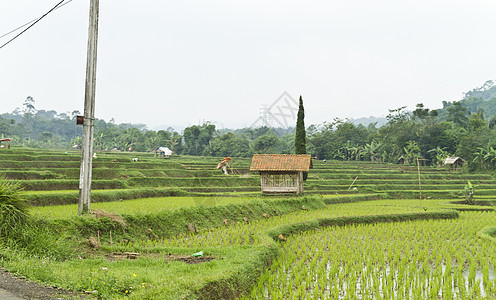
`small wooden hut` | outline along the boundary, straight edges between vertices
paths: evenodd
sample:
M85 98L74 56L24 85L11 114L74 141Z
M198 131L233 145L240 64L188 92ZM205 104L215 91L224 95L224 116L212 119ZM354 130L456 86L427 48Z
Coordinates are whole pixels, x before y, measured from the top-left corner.
M310 155L300 154L301 155L280 154L254 154L249 171L259 171L261 178L261 189L263 193L294 193L299 194L303 192L303 172L307 172L313 167Z
M0 139L0 148L6 148L10 149L10 144L12 140L12 138L2 138L4 139Z
M464 161L462 158L458 157L447 157L444 164L447 165L456 170L457 169L462 167L464 162Z
M174 153L167 147L159 147L155 149L155 156L157 156L157 155L161 158L170 158L170 156Z

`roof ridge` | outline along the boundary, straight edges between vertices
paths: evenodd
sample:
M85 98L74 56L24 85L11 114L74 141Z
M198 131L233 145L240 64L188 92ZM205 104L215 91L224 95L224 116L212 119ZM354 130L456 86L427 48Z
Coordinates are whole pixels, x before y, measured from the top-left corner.
M307 172L312 167L311 155L307 154L254 154L250 168L250 170L255 171L300 171Z

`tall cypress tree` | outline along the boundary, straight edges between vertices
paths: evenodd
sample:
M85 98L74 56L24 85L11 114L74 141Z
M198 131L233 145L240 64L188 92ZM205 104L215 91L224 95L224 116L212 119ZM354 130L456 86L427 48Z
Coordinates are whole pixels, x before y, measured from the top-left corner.
M302 97L300 95L299 102L299 108L297 118L295 137L295 154L306 154L306 134L304 122L304 110ZM309 173L305 172L303 174L303 180L306 181L308 174Z
M297 118L296 128L295 139L295 154L306 154L306 135L304 121L304 110L302 97L300 95L299 102L299 108Z

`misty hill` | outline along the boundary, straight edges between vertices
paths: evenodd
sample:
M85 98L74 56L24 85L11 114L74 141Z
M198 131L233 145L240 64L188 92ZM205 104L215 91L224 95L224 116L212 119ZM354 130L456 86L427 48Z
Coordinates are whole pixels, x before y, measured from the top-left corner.
M452 106L454 103L459 102L462 107L466 108L468 114L476 113L481 109L486 120L488 120L496 116L496 86L493 80L488 80L480 87L475 88L463 94L463 99L459 101L455 101L451 102L447 101L442 101L443 107L437 110L438 112L438 121L445 121L448 117L448 107ZM383 117L368 116L370 117L350 118L349 121L354 124L367 126L375 123L375 127L379 128L387 123L387 119Z
M384 117L377 117L372 116L368 117L363 117L355 119L354 118L350 118L350 122L356 125L362 124L361 125L367 126L370 124L375 124L375 127L378 128L382 126L387 123L387 119Z
M477 113L480 109L484 113L485 119L488 120L495 116L496 116L496 87L493 80L488 80L480 87L474 89L465 93L463 99L459 101L462 107L466 108L468 113ZM446 101L442 101L443 108L439 109L438 112L439 120L446 120L448 113L448 108L453 105L456 101L452 102Z

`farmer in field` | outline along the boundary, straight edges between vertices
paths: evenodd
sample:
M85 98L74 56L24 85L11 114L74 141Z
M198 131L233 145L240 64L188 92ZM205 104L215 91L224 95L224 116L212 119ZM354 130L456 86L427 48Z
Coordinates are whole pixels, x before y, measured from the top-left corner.
M223 170L225 175L229 175L227 169L228 162L232 159L230 157L226 157L217 165L217 169L221 169Z

